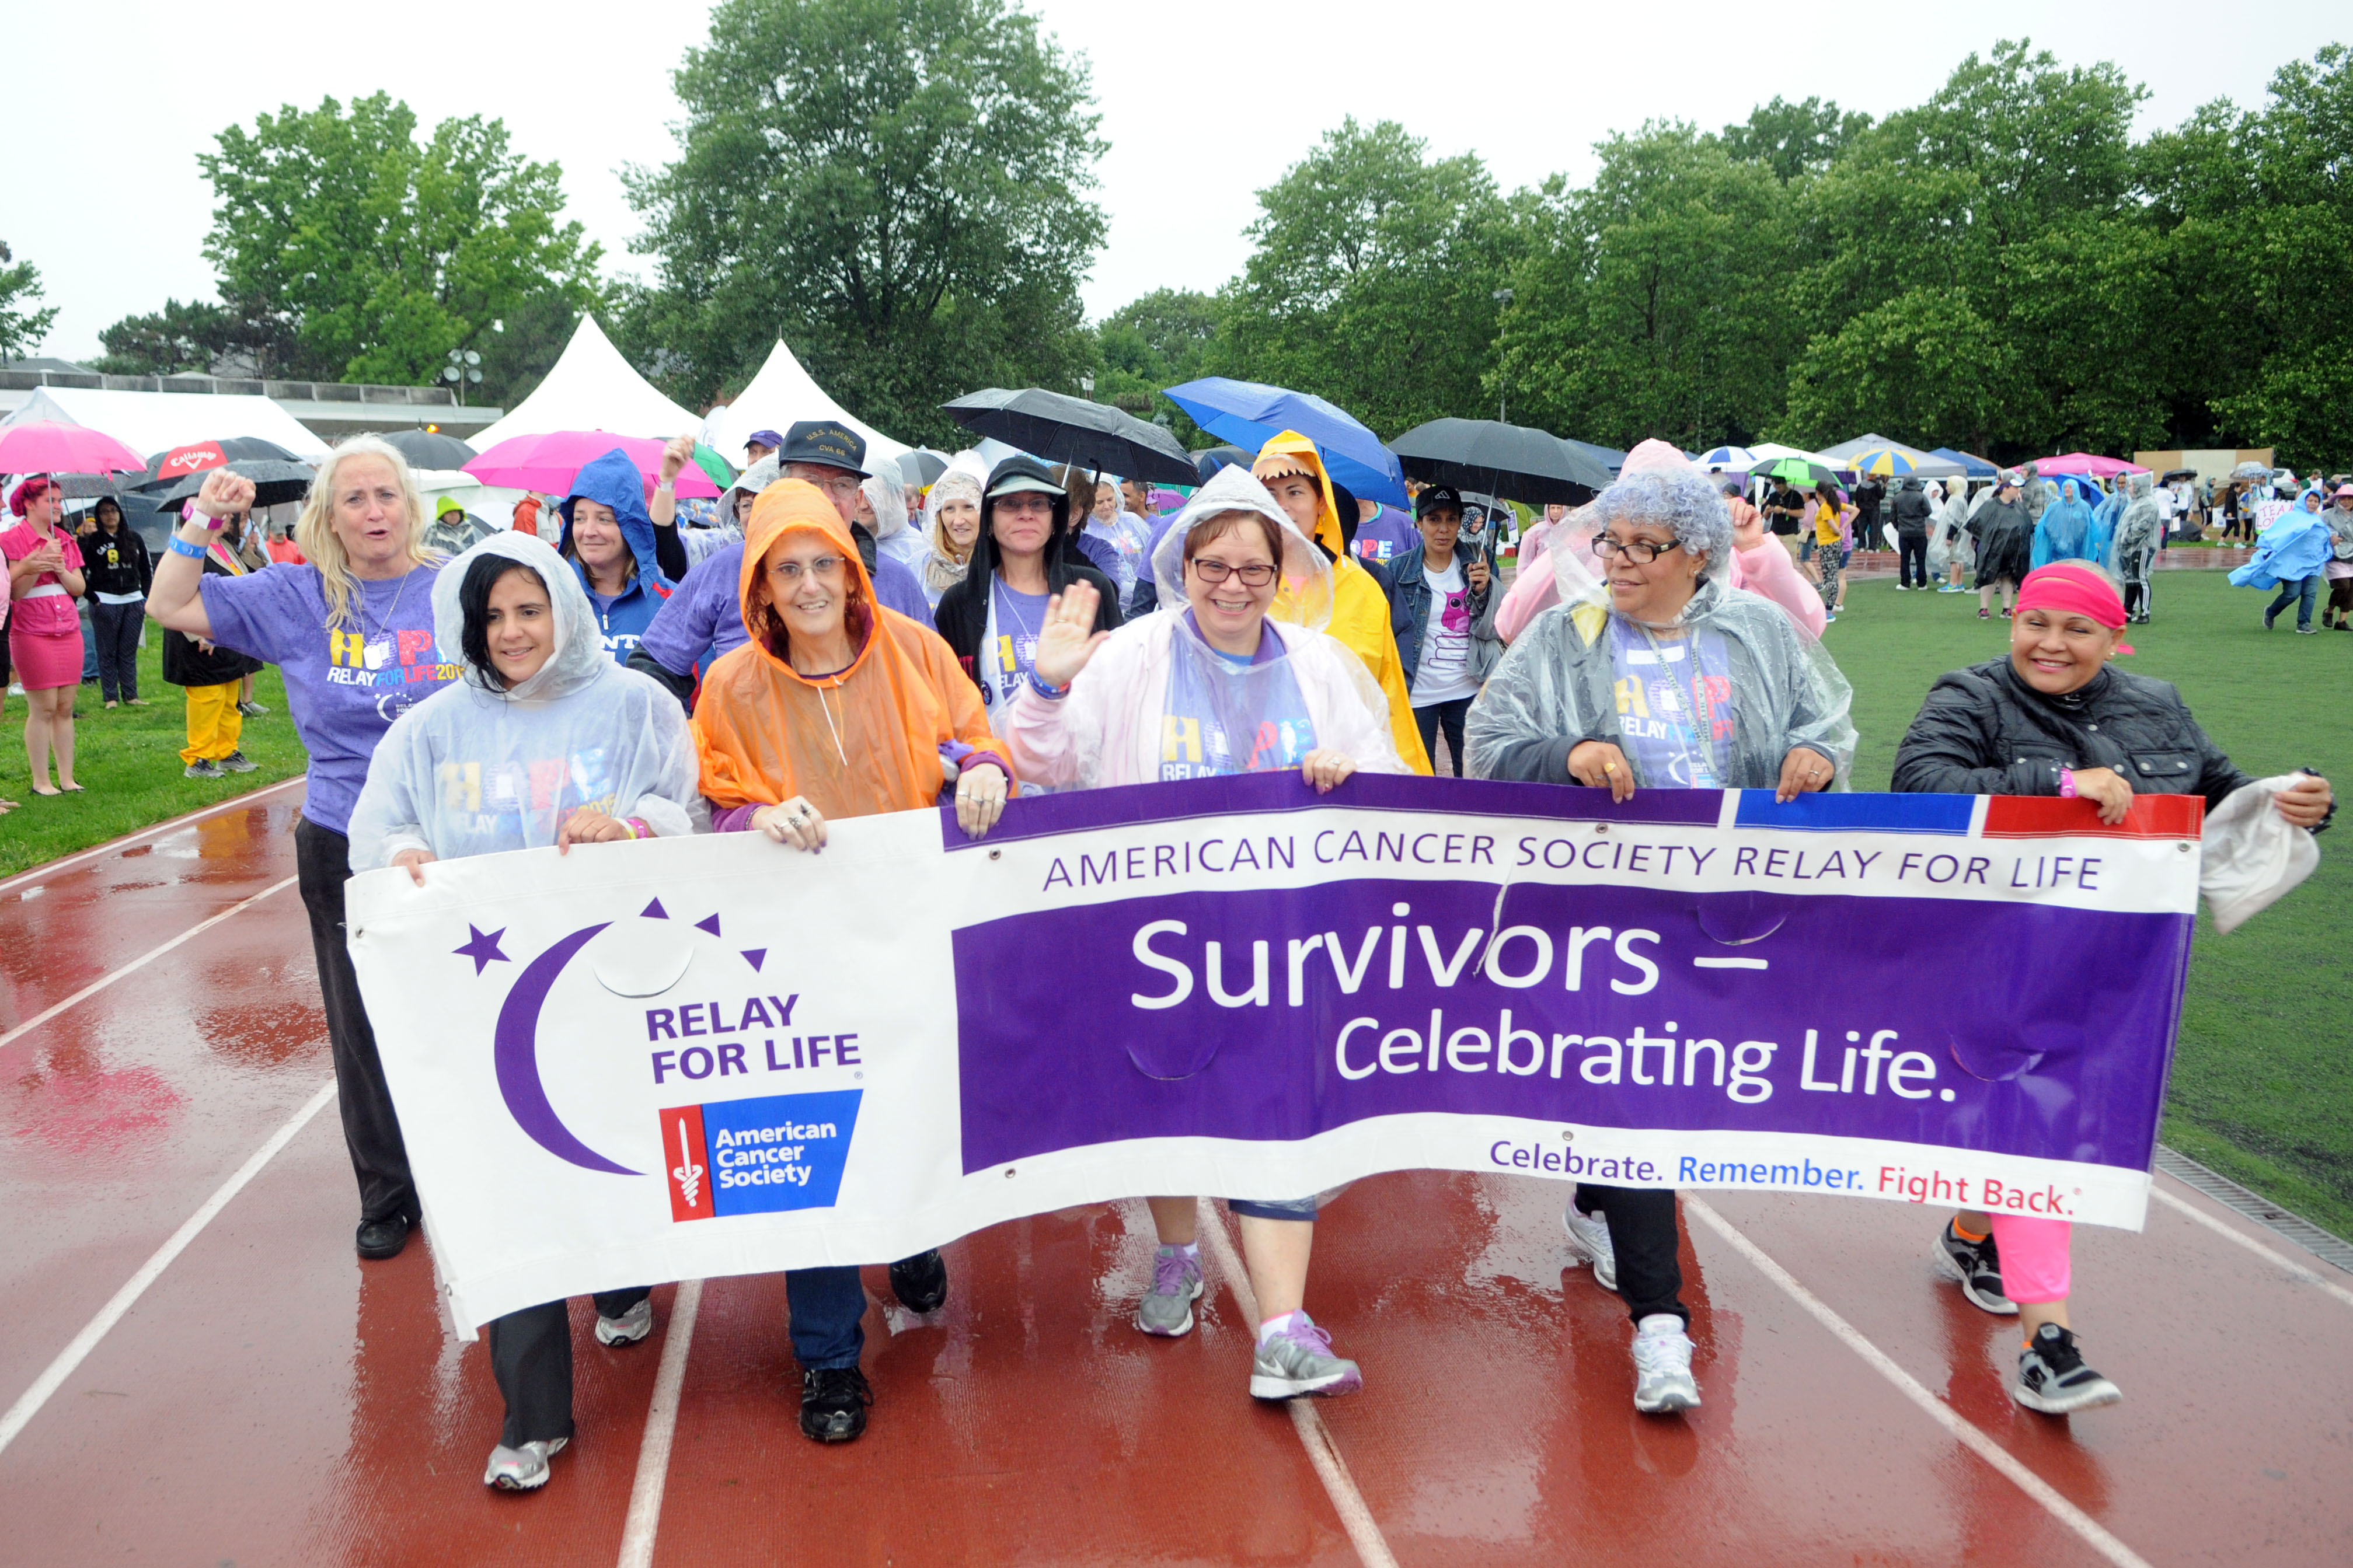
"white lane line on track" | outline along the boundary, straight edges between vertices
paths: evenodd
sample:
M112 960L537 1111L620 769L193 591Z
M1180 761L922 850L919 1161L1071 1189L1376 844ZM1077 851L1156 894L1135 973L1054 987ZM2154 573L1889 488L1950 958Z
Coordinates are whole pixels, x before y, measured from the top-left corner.
M2345 1304L2353 1307L2353 1289L2341 1286L2272 1247L2165 1190L2161 1184L2152 1183L2151 1195L2187 1217L2261 1257L2301 1282L2316 1285Z
M1397 1568L1397 1562L1354 1480L1312 1396L1285 1401L1300 1440L1365 1568ZM1254 1337L1261 1318L1245 1268L1218 1211L1205 1199L1198 1200L1198 1235L1212 1255L1245 1317L1245 1332Z
M261 1145L140 1268L0 1418L0 1452L4 1452L72 1373L162 1274L226 1206L335 1096L336 1085L331 1079Z
M619 1568L650 1568L673 1444L682 1382L697 1320L703 1280L689 1279L678 1284L644 1432L618 1558Z
M1959 1415L1703 1200L1686 1194L1682 1200L1686 1213L1695 1215L1957 1440L1995 1468L2116 1568L2151 1568L2145 1560L1977 1426Z
M115 969L5 1033L0 1035L0 1047L4 1047L46 1022L215 926L295 883L299 879L291 875L207 919Z
M91 859L119 853L144 840L162 837L216 816L253 807L266 797L306 783L306 776L300 775L229 799L213 806L182 816L85 850L27 869L0 881L0 895L5 895L20 884L46 879Z

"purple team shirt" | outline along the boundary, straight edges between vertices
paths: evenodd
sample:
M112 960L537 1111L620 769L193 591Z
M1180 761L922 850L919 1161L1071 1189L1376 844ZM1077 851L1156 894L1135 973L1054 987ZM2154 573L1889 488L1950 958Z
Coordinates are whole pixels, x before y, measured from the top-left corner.
M351 626L330 629L321 574L313 565L281 563L245 576L206 575L198 585L215 643L280 667L294 721L310 759L304 816L322 827L347 834L349 818L376 746L400 713L460 675L459 666L436 644L432 602L435 567L418 566L400 579L355 582Z

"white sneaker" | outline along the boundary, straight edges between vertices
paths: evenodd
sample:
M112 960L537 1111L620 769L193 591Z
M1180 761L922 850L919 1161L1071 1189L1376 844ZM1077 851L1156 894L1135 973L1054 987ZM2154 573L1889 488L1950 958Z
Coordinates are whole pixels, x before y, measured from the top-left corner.
M1685 1332L1683 1320L1674 1314L1662 1313L1645 1317L1638 1326L1631 1346L1637 1375L1634 1403L1638 1411L1646 1414L1672 1414L1699 1407L1702 1402L1690 1365L1694 1345Z
M1614 1251L1603 1211L1597 1211L1590 1215L1580 1214L1572 1203L1564 1212L1563 1222L1572 1255L1591 1264L1596 1282L1606 1290L1615 1291L1617 1288Z
M484 1479L485 1485L505 1490L537 1489L549 1479L551 1457L567 1445L567 1437L550 1440L534 1440L513 1448L501 1445L494 1447Z
M653 1325L653 1314L649 1297L641 1300L619 1317L608 1318L599 1315L595 1327L596 1337L602 1345L616 1347L637 1342L648 1337Z

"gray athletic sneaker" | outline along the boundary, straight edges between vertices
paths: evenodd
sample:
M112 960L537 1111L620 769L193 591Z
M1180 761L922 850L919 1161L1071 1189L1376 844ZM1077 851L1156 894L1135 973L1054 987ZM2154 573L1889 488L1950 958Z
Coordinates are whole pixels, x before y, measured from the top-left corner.
M218 779L227 775L219 764L212 760L200 758L184 768L184 778L194 779Z
M505 1490L533 1490L544 1485L549 1478L551 1457L567 1445L568 1437L550 1440L533 1440L514 1448L501 1445L494 1448L484 1479L485 1485Z
M2063 1415L2120 1402L2122 1394L2112 1382L2085 1364L2071 1331L2048 1322L2040 1326L2029 1346L2020 1355L2018 1380L2010 1390L2015 1402L2043 1414Z
M1974 1242L1958 1235L1956 1217L1941 1230L1933 1255L1942 1274L1959 1284L1967 1300L1984 1311L1999 1315L2016 1315L2018 1309L2004 1294L1998 1248L1990 1236Z
M1253 1397L1278 1401L1305 1394L1331 1396L1357 1392L1363 1384L1358 1363L1333 1354L1327 1331L1314 1324L1303 1310L1290 1327L1261 1341L1255 1352L1250 1391Z
M1166 1337L1178 1337L1188 1333L1196 1324L1192 1304L1203 1292L1202 1275L1197 1257L1188 1256L1183 1247L1159 1246L1155 1252L1153 1288L1143 1300L1134 1317L1135 1326L1145 1333Z
M1694 1346L1679 1316L1662 1313L1644 1318L1633 1339L1632 1353L1638 1377L1633 1404L1643 1414L1671 1414L1699 1407L1702 1399L1690 1369Z
M649 1297L641 1300L618 1317L609 1318L599 1315L595 1325L595 1336L602 1345L616 1347L638 1342L649 1336L653 1324L653 1313Z
M225 773L242 773L257 771L258 765L246 757L239 750L218 761L217 765Z
M1617 1288L1614 1251L1603 1212L1598 1211L1589 1215L1579 1213L1572 1203L1564 1212L1563 1222L1572 1253L1591 1264L1596 1281L1603 1289L1615 1291Z

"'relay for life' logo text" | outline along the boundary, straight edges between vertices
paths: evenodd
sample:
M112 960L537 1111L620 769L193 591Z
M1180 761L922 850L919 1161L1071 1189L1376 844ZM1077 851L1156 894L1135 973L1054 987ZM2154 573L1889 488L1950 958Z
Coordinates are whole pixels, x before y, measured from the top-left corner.
M670 1108L659 1111L666 1177L674 1222L834 1205L837 1199L863 1090L852 1089L747 1099Z

